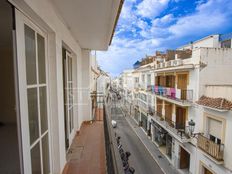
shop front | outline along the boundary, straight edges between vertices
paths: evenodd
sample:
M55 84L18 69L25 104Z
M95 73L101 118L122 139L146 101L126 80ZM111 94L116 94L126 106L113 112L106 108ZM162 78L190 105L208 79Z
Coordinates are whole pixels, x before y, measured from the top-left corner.
M172 136L169 134L167 134L166 137L166 154L168 157L168 158L172 159Z
M148 119L147 115L142 112L141 113L141 125L145 132L146 131L147 133L147 125Z
M166 137L167 131L160 126L153 120L151 120L152 125L153 129L152 134L153 132L152 136L153 136L152 140L159 146L165 146L166 144Z
M137 122L138 124L140 120L140 113L137 107L135 107L134 110L135 111L134 118Z

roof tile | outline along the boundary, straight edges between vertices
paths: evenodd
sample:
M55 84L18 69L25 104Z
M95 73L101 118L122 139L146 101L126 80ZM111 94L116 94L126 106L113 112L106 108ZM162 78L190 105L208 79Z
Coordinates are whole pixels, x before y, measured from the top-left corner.
M200 105L201 105L213 108L224 110L232 110L232 102L227 100L224 98L214 98L203 96L196 102L196 103Z

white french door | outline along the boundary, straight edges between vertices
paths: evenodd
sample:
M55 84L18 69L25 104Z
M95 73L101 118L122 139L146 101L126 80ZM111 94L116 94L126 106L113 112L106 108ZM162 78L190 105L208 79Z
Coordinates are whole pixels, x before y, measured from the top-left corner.
M24 174L46 174L51 173L50 149L49 140L50 142L49 121L48 89L47 68L47 37L45 32L44 32L37 26L17 10L15 10L16 20L16 36L17 58L17 65L19 84L19 94L20 112L21 124L22 142L23 156Z
M67 150L71 143L72 139L74 135L74 127L73 110L73 106L74 108L73 101L73 76L72 74L73 66L71 54L66 50L65 50L63 63L64 71L64 95L65 121L65 128L66 150Z

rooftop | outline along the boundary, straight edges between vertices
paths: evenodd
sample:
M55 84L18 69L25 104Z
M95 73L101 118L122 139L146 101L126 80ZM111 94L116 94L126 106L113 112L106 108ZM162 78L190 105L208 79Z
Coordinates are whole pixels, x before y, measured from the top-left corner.
M232 102L227 100L224 98L214 98L210 97L202 96L196 103L200 105L201 105L215 109L224 110L231 110L232 108Z

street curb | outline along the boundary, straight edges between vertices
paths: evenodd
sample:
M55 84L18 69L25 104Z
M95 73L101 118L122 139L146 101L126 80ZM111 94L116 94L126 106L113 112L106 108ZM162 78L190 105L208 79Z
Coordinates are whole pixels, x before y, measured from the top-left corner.
M135 129L128 119L126 118L126 120L130 126L137 136L142 143L150 154L154 160L160 168L164 174L167 174L164 170L160 165L158 161L153 155L149 149L140 137L135 130ZM122 112L125 116L126 117L126 115L122 109L121 106L120 108Z

